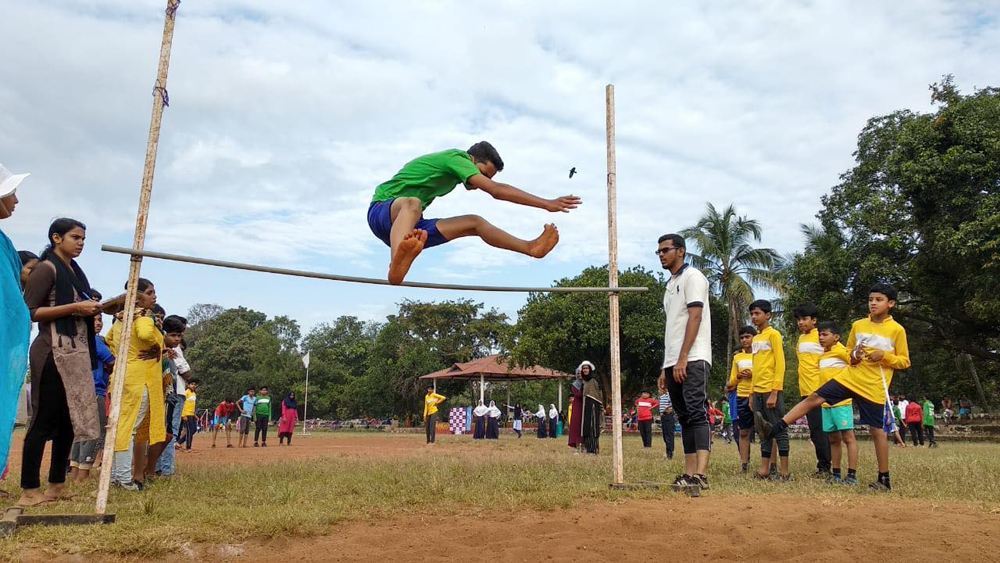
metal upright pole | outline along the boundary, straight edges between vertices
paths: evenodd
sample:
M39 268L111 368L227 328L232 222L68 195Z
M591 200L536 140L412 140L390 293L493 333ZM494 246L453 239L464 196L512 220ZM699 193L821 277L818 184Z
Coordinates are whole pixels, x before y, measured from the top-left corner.
M610 348L612 393L613 439L612 464L613 476L612 484L619 485L624 483L623 466L621 387L621 367L619 333L619 296L617 292L610 292L609 297ZM615 127L614 86L610 84L606 86L606 131L607 153L607 186L608 212L609 288L618 288L617 223L616 190Z
M104 451L95 507L96 514L106 514L116 439L118 432L118 421L121 411L121 403L129 348L132 335L133 318L136 306L138 281L140 274L142 257L133 256L130 263L123 317L121 337L116 354L120 361L115 362L112 378L111 407L108 415ZM153 92L153 106L133 242L133 249L142 250L144 246L163 108L168 105L167 80L176 12L181 0L167 0L164 27L156 81Z

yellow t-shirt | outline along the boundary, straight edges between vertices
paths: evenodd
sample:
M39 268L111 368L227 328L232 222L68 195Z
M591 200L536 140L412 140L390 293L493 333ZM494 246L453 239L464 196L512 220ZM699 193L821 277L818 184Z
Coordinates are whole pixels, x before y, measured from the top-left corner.
M749 369L752 370L753 364L753 354L745 352L737 352L733 359L731 373L728 386L736 386L737 397L742 398L749 397L752 392L753 382L752 378L748 379L738 379L737 376L739 372Z
M182 417L195 416L196 412L196 393L190 389L186 389L185 392L185 400L182 412Z
M436 393L429 393L425 396L424 415L425 419L428 415L437 413L438 411L437 405L447 399L443 396Z
M852 368L849 364L849 354L846 347L842 344L838 342L828 351L823 353L818 362L819 378L819 385L820 387L843 372ZM852 405L852 399L847 399L832 406L838 407ZM827 403L822 403L824 408L832 407Z
M784 382L785 361L782 343L782 336L774 327L769 326L753 337L753 365L752 392L760 394L769 393L773 390L782 391Z
M880 362L876 362L866 357L857 365L833 378L844 386L874 403L883 403L888 400L887 396L895 370L904 370L911 367L905 329L890 316L880 323L873 322L870 317L856 321L853 325L847 343L849 353L859 346L867 355L877 350L883 351L884 355Z
M819 361L824 351L818 340L818 332L815 328L806 334L800 334L797 345L798 371L798 379L800 396L808 396L817 390L820 386Z

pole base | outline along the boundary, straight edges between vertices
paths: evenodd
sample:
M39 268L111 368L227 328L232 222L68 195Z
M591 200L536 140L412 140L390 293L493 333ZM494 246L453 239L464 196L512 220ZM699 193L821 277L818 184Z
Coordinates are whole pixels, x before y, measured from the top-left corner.
M7 509L0 522L0 538L8 538L12 536L18 527L38 525L51 526L101 524L113 524L116 520L116 514L99 515L95 514L78 515L72 514L65 514L27 515L23 514L24 509L20 507L12 507Z
M660 483L650 482L638 482L636 483L610 483L608 487L612 490L625 490L629 491L640 490L658 490L662 486Z
M674 492L680 492L685 494L690 497L700 497L700 486L696 485L685 485L671 484L670 489Z

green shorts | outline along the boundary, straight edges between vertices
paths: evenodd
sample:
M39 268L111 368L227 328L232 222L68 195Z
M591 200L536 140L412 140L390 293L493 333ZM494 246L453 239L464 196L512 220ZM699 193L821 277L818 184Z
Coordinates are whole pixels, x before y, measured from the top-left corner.
M853 407L850 405L835 407L826 407L822 408L822 423L823 431L827 433L852 430L854 429L854 418Z

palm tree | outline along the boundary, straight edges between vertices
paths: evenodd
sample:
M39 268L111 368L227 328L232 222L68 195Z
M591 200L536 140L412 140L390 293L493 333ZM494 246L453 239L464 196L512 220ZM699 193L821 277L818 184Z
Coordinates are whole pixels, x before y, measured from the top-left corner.
M774 274L781 261L777 252L770 248L755 248L752 244L761 242L761 226L757 221L737 214L732 203L720 214L712 203L708 203L705 215L701 217L696 225L680 231L683 236L693 243L700 253L688 253L692 259L692 264L706 275L715 294L725 301L729 310L729 327L730 337L727 341L727 358L731 358L734 344L738 339L738 329L747 316L747 308L754 298L753 286L778 289L778 279Z

